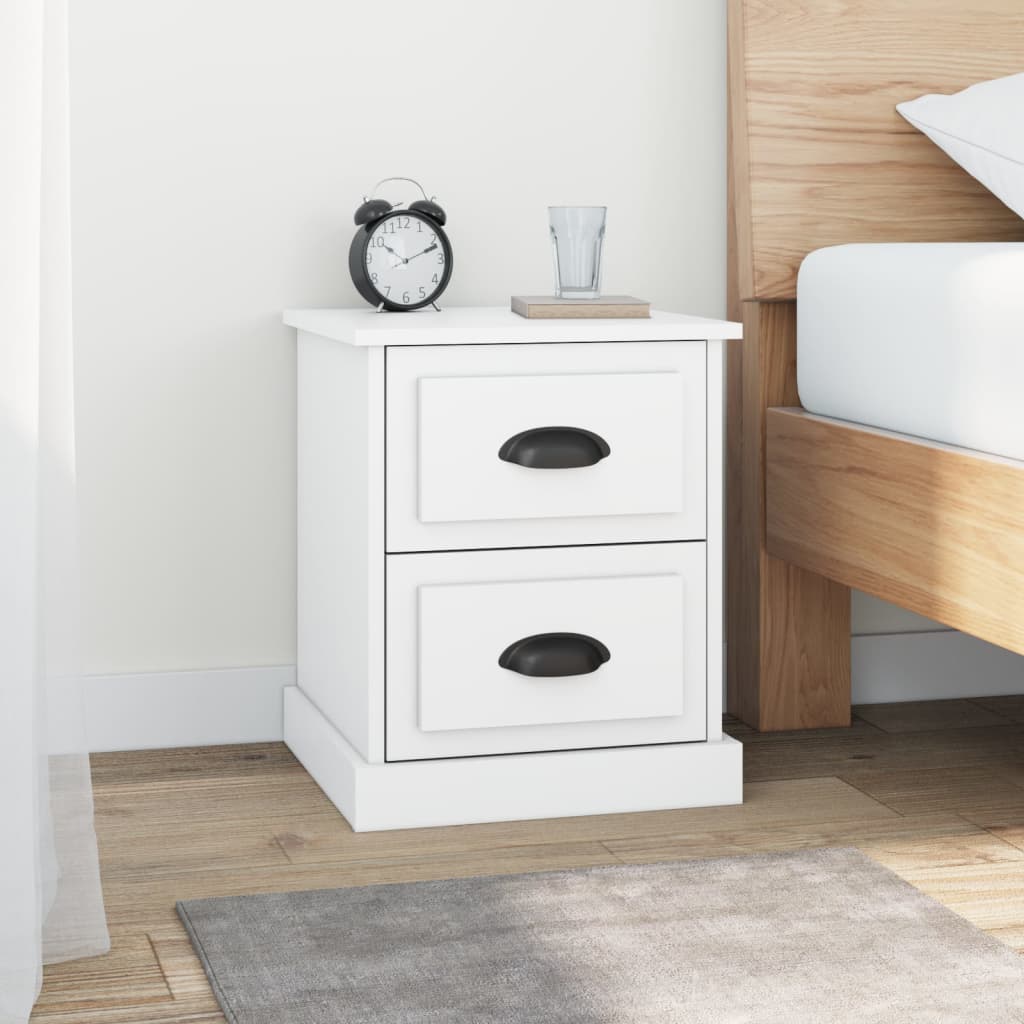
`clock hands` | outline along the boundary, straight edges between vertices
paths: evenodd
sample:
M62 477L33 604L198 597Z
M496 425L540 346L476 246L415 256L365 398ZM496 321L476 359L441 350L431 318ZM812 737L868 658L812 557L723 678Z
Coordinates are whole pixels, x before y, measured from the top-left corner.
M384 244L383 247L395 258L391 264L392 269L399 267L401 265L408 264L409 260L403 257L388 245Z
M382 243L384 248L395 258L395 262L391 266L396 267L402 264L406 265L415 259L438 248L438 244L434 241L430 246L408 258L402 256L385 243Z
M436 242L435 242L422 251L407 259L404 261L407 263L416 258L434 250L438 247Z

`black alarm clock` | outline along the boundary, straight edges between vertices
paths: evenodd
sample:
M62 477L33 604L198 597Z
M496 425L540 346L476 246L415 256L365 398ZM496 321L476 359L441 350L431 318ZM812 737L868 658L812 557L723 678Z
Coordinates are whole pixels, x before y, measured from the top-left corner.
M357 229L349 250L349 266L351 277L360 295L379 310L410 311L434 304L448 285L452 270L452 252L449 240L443 229L446 219L445 211L412 178L386 178L376 185L370 197L365 197L354 216ZM374 197L378 189L388 181L407 181L417 186L423 197L405 206Z

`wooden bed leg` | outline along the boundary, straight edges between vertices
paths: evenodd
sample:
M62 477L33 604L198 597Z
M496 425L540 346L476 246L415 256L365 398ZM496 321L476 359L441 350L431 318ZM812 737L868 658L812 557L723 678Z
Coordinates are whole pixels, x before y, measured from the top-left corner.
M796 302L742 302L744 341L729 344L727 380L728 439L727 454L727 711L761 731L845 726L850 724L850 603L849 588L769 556L765 544L765 413L768 406L798 405L795 354Z

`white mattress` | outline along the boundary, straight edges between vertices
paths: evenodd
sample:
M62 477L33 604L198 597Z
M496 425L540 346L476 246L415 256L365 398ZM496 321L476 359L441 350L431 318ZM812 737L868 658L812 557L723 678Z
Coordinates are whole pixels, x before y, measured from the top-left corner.
M798 385L802 403L809 411L1024 461L1024 244L977 243L973 244L867 244L832 247L810 253L801 267L798 283Z

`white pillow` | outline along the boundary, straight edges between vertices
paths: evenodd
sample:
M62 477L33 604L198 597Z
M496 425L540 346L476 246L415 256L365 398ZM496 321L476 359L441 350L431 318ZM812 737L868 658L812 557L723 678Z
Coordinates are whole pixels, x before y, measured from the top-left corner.
M928 95L896 105L898 112L1020 216L1024 218L1024 73L974 85L954 95Z

